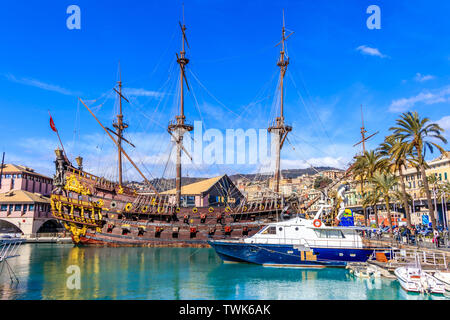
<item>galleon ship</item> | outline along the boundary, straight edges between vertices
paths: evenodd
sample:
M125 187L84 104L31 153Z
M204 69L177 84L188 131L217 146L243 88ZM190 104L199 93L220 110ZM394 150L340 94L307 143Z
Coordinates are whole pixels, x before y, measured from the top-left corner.
M280 56L277 62L279 68L280 112L268 131L277 137L273 191L257 200L249 201L243 197L228 176L224 175L220 177L198 182L192 185L182 186L182 176L181 155L187 152L183 146L183 137L185 133L193 130L193 126L186 122L184 111L184 86L189 90L185 69L190 60L186 56L186 25L180 23L182 42L181 50L177 55L177 62L179 66L179 112L174 121L170 122L167 129L176 147L176 170L175 189L160 191L146 177L124 149L124 144L132 144L122 135L129 126L124 121L122 110L122 102L129 102L122 89L121 77L113 89L118 98L119 108L117 119L113 124L114 130L105 127L83 100L79 99L112 141L117 148L118 170L118 181L112 181L84 171L82 157L75 158L77 165L72 164L62 146L56 150L54 189L51 197L52 215L60 221L71 235L74 243L85 245L134 246L207 246L207 239L217 237L224 238L252 236L267 224L285 218L291 218L303 212L319 198L306 203L307 199L296 196L285 198L280 191L280 153L286 138L292 127L286 124L283 113L284 95L283 81L289 63L289 59L285 50L285 41L292 33L287 36L283 22ZM123 183L122 164L124 156L141 176L149 189L144 193ZM190 192L189 188L197 189L199 200L187 207L183 197ZM219 197L223 200L219 203L206 200Z

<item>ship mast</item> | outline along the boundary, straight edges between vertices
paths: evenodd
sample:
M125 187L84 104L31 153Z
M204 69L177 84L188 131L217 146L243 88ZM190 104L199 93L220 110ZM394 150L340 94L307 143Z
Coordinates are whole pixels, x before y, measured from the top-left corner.
M289 58L285 51L285 42L287 38L291 36L294 33L292 32L286 37L286 32L284 14L284 9L283 12L283 17L282 38L279 44L281 44L280 57L276 65L280 68L280 116L276 118L275 122L272 126L268 128L268 131L273 134L276 138L275 142L276 146L275 155L276 157L274 181L274 192L279 193L279 188L281 172L280 167L280 155L283 145L288 133L292 131L292 127L285 125L284 118L284 79L287 68L289 64Z
M186 152L183 146L183 136L185 132L193 131L193 126L185 123L184 106L184 84L185 82L188 90L189 88L185 73L185 66L189 63L189 59L186 58L185 43L189 47L186 37L186 28L184 20L184 5L183 7L183 24L180 23L180 26L182 34L182 42L180 54L176 53L177 61L180 67L180 106L179 115L175 117L175 122L169 123L168 130L176 144L176 206L181 207L181 182L182 174L181 161L182 151Z
M113 126L116 130L116 134L118 138L117 140L118 154L118 178L120 187L122 187L123 182L122 167L122 140L124 140L123 136L123 132L129 125L123 122L122 105L122 99L129 101L123 96L122 91L122 84L121 77L120 62L119 64L119 79L117 83L118 87L118 91L115 87L114 90L118 94L119 100L119 112L117 115L117 122L113 123Z
M365 129L364 122L363 111L362 104L361 107L361 119L362 123L361 132L361 140L353 146L357 146L357 145L362 143L362 149L363 153L362 154L364 155L366 150L365 147L365 142L374 136L379 133L379 131L367 137L365 137L365 135L367 132Z

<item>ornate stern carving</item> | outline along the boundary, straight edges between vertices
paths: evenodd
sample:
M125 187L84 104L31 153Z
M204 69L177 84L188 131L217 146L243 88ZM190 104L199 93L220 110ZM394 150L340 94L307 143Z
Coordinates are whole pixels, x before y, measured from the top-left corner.
M82 185L82 183L77 179L75 175L71 175L66 179L66 183L64 187L64 189L78 193L84 195L90 195L92 194L89 188L86 187Z
M54 161L55 165L55 174L53 179L53 183L54 187L53 192L55 194L62 194L63 192L64 187L66 184L65 174L65 170L67 165L66 160L64 156L63 151L59 149L56 149L55 152L56 156L56 160Z

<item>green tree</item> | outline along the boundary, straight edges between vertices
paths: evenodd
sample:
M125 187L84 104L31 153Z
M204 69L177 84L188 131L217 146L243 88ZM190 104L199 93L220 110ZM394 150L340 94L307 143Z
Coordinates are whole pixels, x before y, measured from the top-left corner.
M398 172L400 179L400 184L402 197L401 198L405 212L408 227L411 227L411 217L409 208L408 203L408 196L406 190L405 179L403 171L407 166L412 155L407 152L407 148L406 144L402 143L401 138L391 135L386 137L384 142L380 144L378 149L381 155L385 158L390 169L395 172Z
M391 214L390 207L391 200L396 197L396 192L395 188L398 183L397 178L393 175L389 173L378 172L374 174L374 175L371 181L373 185L375 193L381 193L381 196L385 203L386 208L387 212L390 229L391 234L392 232L392 218Z
M365 182L371 180L375 173L385 171L387 164L387 160L382 157L379 153L374 150L365 151L363 155L355 156L356 160L351 170L353 173L355 180L359 181L361 189L361 194L362 200L365 193ZM368 226L368 216L366 210L366 203L363 201L361 201L363 207L365 222L366 226Z
M431 123L429 118L421 118L417 112L406 112L401 115L399 119L396 120L396 126L390 128L394 137L400 139L401 143L404 145L406 153L415 155L415 161L421 173L423 184L427 198L428 207L433 228L436 228L436 220L427 178L425 170L426 166L425 158L427 149L432 153L434 148L438 149L442 153L446 152L442 147L431 140L439 140L445 144L447 141L442 134L444 130L436 123Z
M371 192L366 192L363 197L363 204L367 207L371 207L374 212L376 224L377 227L379 227L379 223L378 210L377 204L383 199L383 197L382 193L377 190L375 190Z

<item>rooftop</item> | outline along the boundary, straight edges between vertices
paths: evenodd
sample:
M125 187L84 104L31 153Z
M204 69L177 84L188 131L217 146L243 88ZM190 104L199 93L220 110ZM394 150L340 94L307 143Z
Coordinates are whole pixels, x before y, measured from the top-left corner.
M0 203L37 203L35 202L41 203L45 203L49 204L50 203L50 199L49 198L37 193L34 193L22 190L14 190L4 193L0 193Z
M204 180L194 183L183 186L182 186L181 190L181 194L184 195L198 195L208 191L209 190L219 181L224 177L227 175L223 175L221 176L220 176ZM161 194L176 194L176 189L173 189L162 192Z
M34 169L24 166L20 165L10 164L5 164L3 167L3 174L21 174L26 173L42 177L49 179L53 179L49 177L35 172Z

